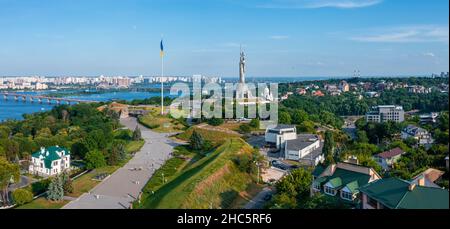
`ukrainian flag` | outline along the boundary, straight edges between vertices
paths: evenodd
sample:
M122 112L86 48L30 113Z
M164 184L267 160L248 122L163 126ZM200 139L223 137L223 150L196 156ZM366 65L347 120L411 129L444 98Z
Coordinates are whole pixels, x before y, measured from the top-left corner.
M161 58L164 57L164 49L163 40L161 40L160 45L160 54Z

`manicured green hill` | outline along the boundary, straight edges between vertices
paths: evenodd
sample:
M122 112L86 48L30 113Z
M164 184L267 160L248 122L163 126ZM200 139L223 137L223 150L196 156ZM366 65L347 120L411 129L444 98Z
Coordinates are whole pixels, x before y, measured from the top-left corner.
M245 191L252 182L252 178L249 174L241 172L235 165L232 160L234 156L243 153L250 153L253 149L241 139L237 138L233 138L227 140L211 154L196 162L186 170L182 170L164 185L154 192L154 194L144 188L144 193L142 197L142 202L139 208L156 209L175 209L179 208L190 209L227 208L233 207L233 201L238 197L239 193Z
M232 138L239 138L239 135L235 134L232 134L219 131L206 130L201 128L196 127L192 127L190 128L176 137L182 140L189 141L190 138L194 130L200 134L206 140L210 141L215 144L220 144L224 143L227 139Z

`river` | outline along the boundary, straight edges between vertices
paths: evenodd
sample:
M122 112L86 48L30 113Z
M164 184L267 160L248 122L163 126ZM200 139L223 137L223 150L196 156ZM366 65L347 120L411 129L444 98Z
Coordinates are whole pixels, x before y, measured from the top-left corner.
M41 104L37 102L31 103L30 101L24 102L19 99L19 101L15 101L13 97L9 97L8 101L0 97L0 121L4 121L10 119L20 120L23 119L23 114L29 114L37 112L46 111L51 110L55 104L50 105L46 103ZM84 100L91 100L105 102L115 100L125 100L130 101L136 99L143 99L153 97L160 96L160 93L156 92L141 92L123 91L118 92L109 92L97 94L85 94L81 95L65 96L65 98L70 98ZM38 92L16 92L22 94L31 94L35 95L39 94L44 95L52 92L50 91L42 91Z

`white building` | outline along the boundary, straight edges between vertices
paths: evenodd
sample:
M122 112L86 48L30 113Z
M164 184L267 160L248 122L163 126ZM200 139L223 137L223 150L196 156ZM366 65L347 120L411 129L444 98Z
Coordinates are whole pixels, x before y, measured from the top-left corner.
M29 168L29 173L37 175L46 177L47 176L51 176L59 174L66 170L70 170L70 151L64 148L58 146L55 146L47 148L42 147L41 150L32 154L32 159Z
M284 155L285 159L288 160L298 161L305 165L315 166L324 161L324 157L322 151L323 143L317 135L307 134L299 134L296 139L286 141Z
M409 138L413 138L417 140L419 145L428 145L434 143L434 141L431 134L426 130L422 128L414 126L415 125L408 125L403 131L402 129L401 137L404 141L405 140Z
M388 105L384 105L382 106L374 106L366 115L366 121L368 122L372 122L381 123L390 121L397 122L403 122L404 120L404 115L405 113L402 106Z
M275 145L277 149L283 149L285 146L285 142L288 140L292 140L297 138L297 131L295 126L293 125L278 125L274 127L270 127L266 129L265 137L265 141L270 144Z
M390 170L394 164L395 163L400 159L403 154L405 154L405 153L402 149L398 148L395 148L388 151L378 154L374 156L374 160L386 171L386 170Z
M437 122L437 119L439 115L438 113L429 113L431 114L426 114L418 116L420 117L420 123L423 124L433 124Z

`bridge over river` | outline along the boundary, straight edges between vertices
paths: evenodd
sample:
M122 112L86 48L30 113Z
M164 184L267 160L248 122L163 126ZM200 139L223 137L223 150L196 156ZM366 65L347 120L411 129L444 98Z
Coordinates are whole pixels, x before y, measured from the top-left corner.
M54 103L59 105L59 104L63 103L68 104L91 103L96 103L100 101L86 100L72 99L68 98L52 97L39 95L23 94L14 93L2 92L0 95L2 95L5 101L6 100L13 99L16 101L21 101L26 102L28 101L32 103L36 102L40 103L44 103L45 102L49 104L50 104Z

